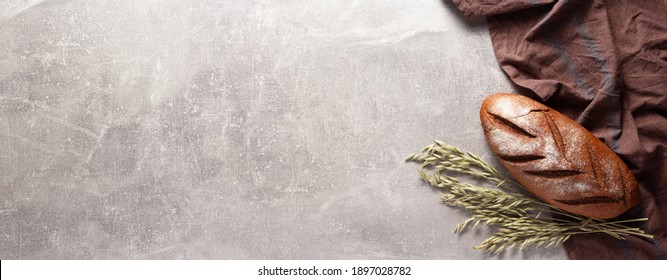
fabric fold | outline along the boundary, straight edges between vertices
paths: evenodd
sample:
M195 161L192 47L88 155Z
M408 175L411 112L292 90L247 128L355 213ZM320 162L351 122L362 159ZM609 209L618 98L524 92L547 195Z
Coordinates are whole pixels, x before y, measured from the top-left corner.
M527 8L537 6L554 3L557 0L532 0L514 1L492 0L453 0L454 3L466 18L472 19L513 12Z

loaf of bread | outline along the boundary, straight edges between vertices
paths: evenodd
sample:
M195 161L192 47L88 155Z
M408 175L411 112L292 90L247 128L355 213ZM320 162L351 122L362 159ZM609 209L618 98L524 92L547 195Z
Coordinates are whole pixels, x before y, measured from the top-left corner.
M491 95L484 100L480 112L480 117L486 138L491 149L511 174L530 191L549 204L566 211L592 218L607 219L620 215L639 202L639 193L637 181L619 157L607 146L579 124L556 111L527 97L516 94L499 93Z

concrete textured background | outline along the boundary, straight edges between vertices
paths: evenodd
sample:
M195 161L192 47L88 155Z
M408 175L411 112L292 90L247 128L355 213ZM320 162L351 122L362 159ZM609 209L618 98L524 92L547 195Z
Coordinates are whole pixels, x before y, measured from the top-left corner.
M478 106L488 93L513 90L496 63L484 22L465 22L449 1L365 1L276 1L150 0L146 1L2 0L0 8L0 259L480 259L484 258L553 259L565 258L562 248L536 249L495 256L471 249L486 237L484 229L456 236L452 228L467 215L442 205L436 192L418 179L416 165L403 162L404 157L439 139L490 158L478 120Z

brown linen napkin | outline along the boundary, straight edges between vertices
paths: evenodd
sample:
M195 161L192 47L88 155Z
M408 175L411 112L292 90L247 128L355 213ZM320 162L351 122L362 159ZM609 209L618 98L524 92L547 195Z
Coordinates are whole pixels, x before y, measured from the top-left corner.
M618 0L600 1L453 0L455 4L467 18L486 17L495 53L501 67L515 84L524 89L524 93L578 121L614 150L626 163L641 185L641 203L620 218L648 217L650 221L636 225L655 236L654 241L632 236L625 240L619 240L604 234L576 235L564 244L570 259L667 259L667 2Z

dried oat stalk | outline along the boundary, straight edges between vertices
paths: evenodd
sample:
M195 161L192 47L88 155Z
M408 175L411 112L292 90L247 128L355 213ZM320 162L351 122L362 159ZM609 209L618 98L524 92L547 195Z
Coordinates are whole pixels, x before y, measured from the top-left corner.
M638 228L631 227L626 224L649 220L645 218L617 221L608 221L589 218L569 213L554 207L540 200L526 191L525 187L513 180L505 177L488 163L474 154L463 152L457 148L437 140L435 143L426 147L421 153L412 154L407 157L406 161L422 163L419 169L420 176L431 185L442 190L442 199L449 206L462 208L471 212L472 216L456 226L455 232L460 233L470 227L474 228L480 224L497 226L495 233L480 245L473 248L497 254L507 249L516 248L523 249L529 246L544 246L549 247L562 244L573 235L592 233L605 233L622 240L630 234L650 239L654 237ZM460 180L447 174L455 174L478 178L494 187L480 187Z

